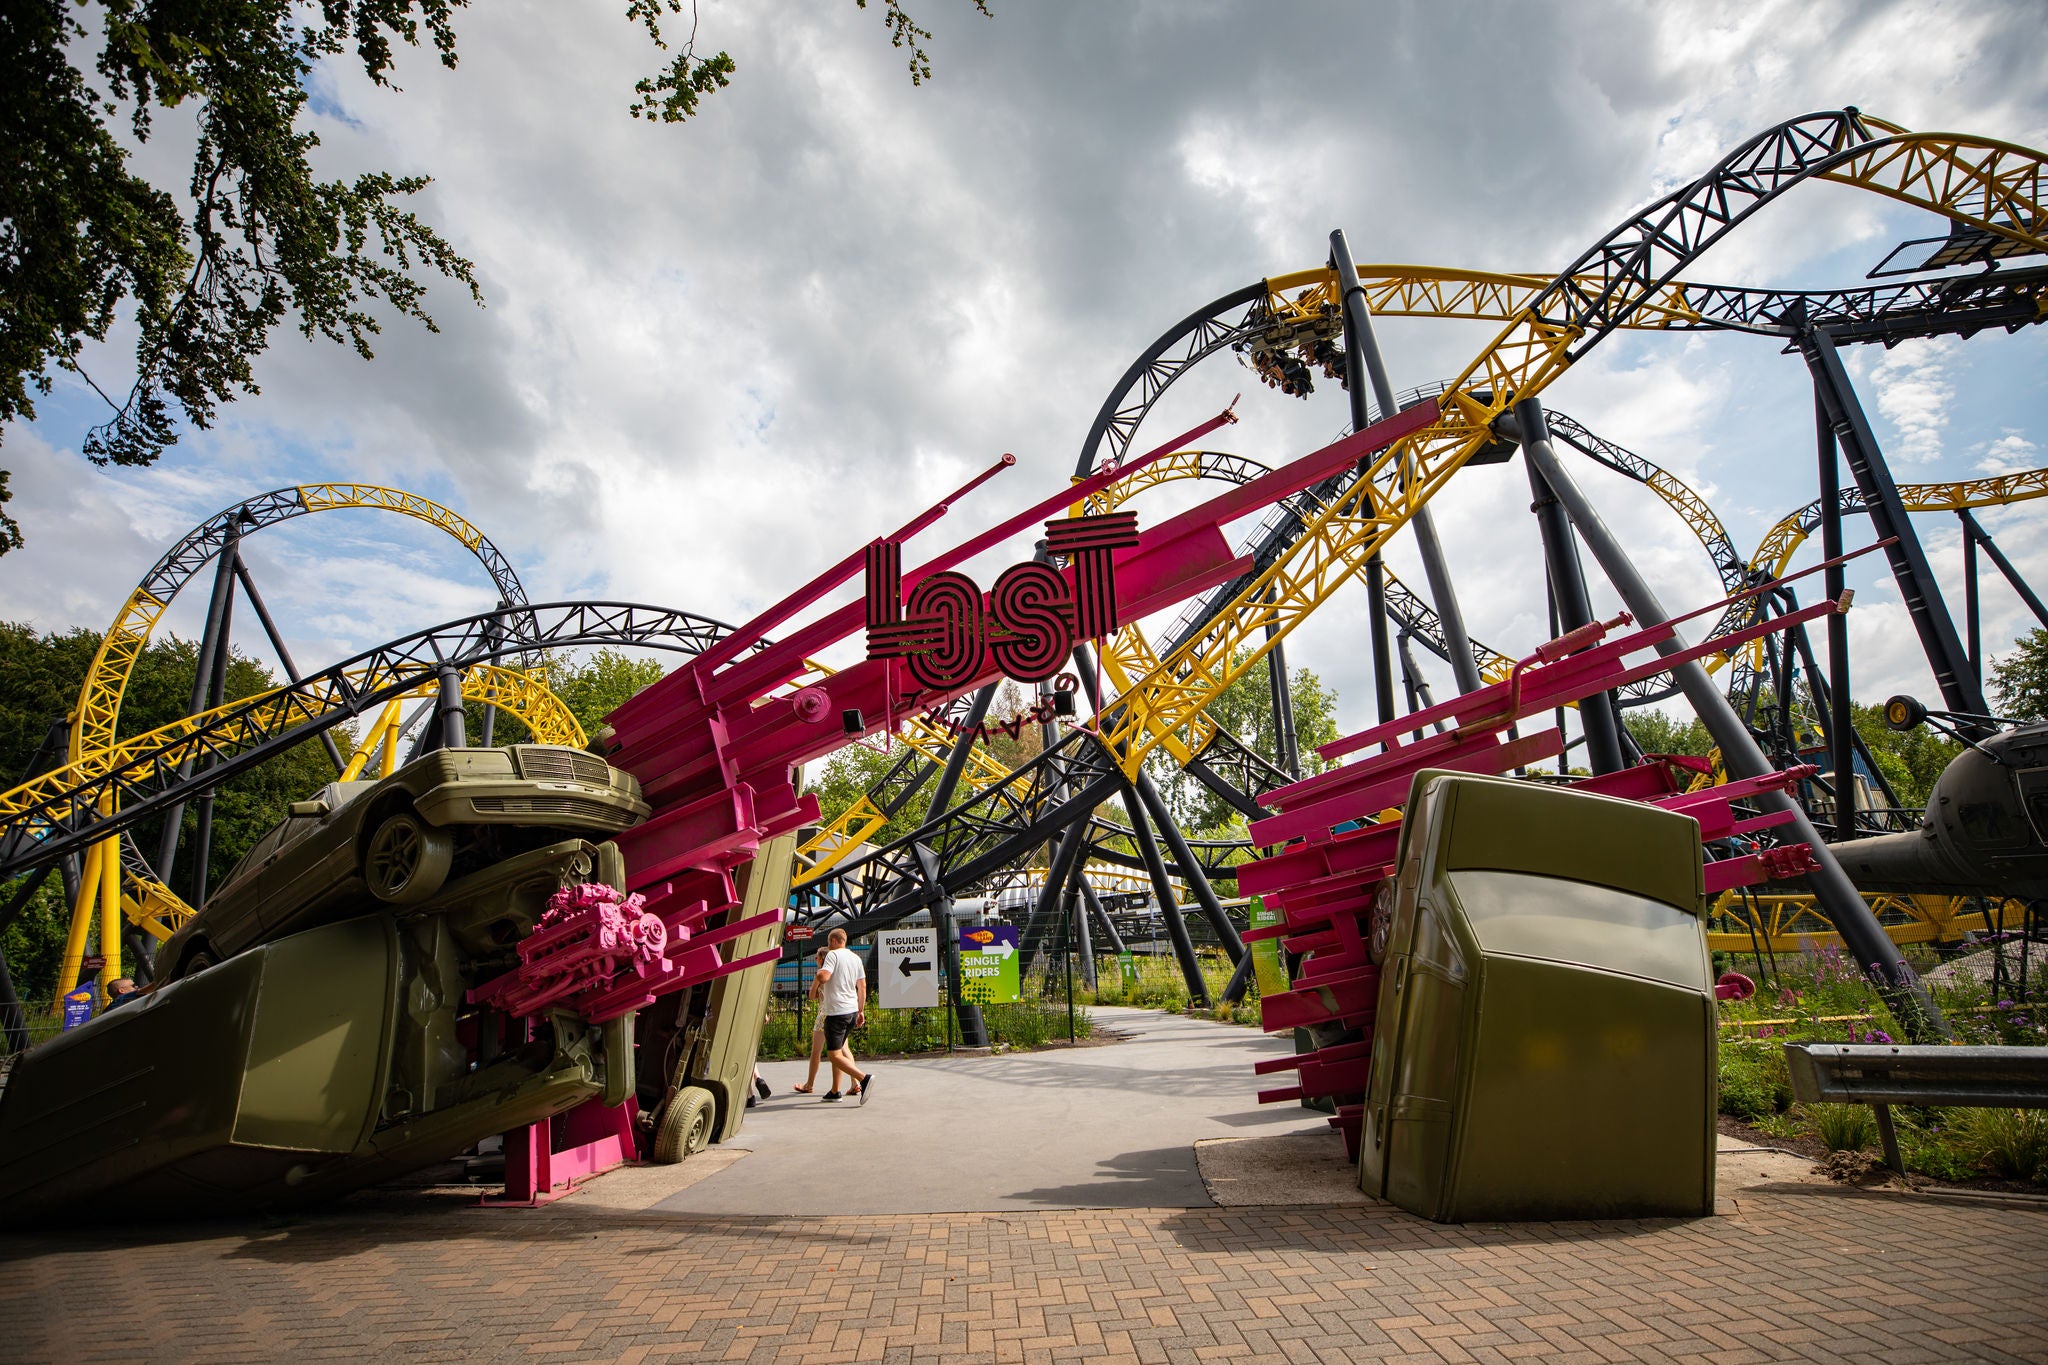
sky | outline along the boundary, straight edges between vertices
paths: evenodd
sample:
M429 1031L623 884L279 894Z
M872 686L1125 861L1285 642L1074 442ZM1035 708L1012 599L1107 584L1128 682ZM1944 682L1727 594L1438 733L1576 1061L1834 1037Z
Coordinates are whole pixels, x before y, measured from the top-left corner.
M345 480L401 486L455 507L505 551L533 600L624 599L742 620L1011 451L1018 461L910 548L913 562L1060 487L1103 400L1134 357L1180 319L1245 283L1322 263L1340 226L1356 259L1550 273L1753 133L1803 113L1853 105L1897 123L2048 148L2048 30L2037 3L1288 4L995 0L986 19L961 0L913 0L935 74L915 89L876 12L843 0L701 4L699 49L730 51L738 73L681 127L631 120L632 84L661 60L616 7L501 0L458 12L459 68L405 51L390 91L335 62L316 73L310 117L323 174L429 173L415 207L476 264L486 306L445 285L430 294L439 334L392 319L371 362L284 328L255 368L259 386L149 469L96 469L77 452L104 407L71 377L0 445L28 546L0 558L0 619L102 630L134 583L182 532L245 496L294 483ZM1706 497L1743 549L1817 492L1810 385L1799 359L1758 337L1621 335L1592 350L1545 394L1546 403L1662 465ZM354 510L301 519L251 537L244 552L302 667L492 605L491 583L455 542L399 517ZM2048 465L2048 328L1851 351L1850 371L1902 484ZM1805 287L1850 286L1898 242L1944 231L1931 216L1861 192L1807 185L1744 225L1686 272L1692 280ZM1546 635L1537 533L1517 462L1460 473L1433 508L1473 636L1514 656ZM1243 392L1239 423L1209 444L1274 463L1309 452L1346 428L1345 396L1330 382L1302 401L1271 392L1224 354L1195 369L1156 407L1136 445L1163 441ZM1679 521L1646 490L1581 461L1581 481L1673 610L1720 597L1710 562ZM1872 556L1852 574L1851 652L1861 698L1934 690L1895 590ZM1345 729L1369 724L1372 689L1363 586L1331 600L1289 640L1290 659L1336 689ZM1485 324L1387 319L1377 330L1397 390L1457 374L1492 336ZM1982 513L1983 524L2034 582L2048 587L2048 500ZM1961 547L1951 515L1917 520L1944 587L1960 603ZM1984 633L1995 654L2033 623L2011 591L1987 582ZM189 147L169 122L137 161L175 185L189 173ZM204 583L176 602L162 629L197 633ZM121 382L119 338L86 360L110 392ZM977 561L981 581L1030 551L1023 539ZM1184 490L1133 506L1149 523L1195 496ZM1406 536L1388 552L1397 573L1422 582Z

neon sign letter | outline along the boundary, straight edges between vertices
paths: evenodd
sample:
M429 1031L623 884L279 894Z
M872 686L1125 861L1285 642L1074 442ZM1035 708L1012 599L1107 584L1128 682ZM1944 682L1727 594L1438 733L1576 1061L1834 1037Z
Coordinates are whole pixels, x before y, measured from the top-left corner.
M1007 676L1031 683L1052 678L1064 664L1077 640L1099 639L1118 629L1112 552L1138 543L1135 512L1047 522L1046 551L1069 561L1066 572L1043 560L1021 563L1004 570L987 598L969 576L953 571L936 572L913 585L906 600L902 590L900 544L880 539L866 547L866 618L869 659L904 658L911 676L924 687L942 691L960 688L986 672L989 659Z

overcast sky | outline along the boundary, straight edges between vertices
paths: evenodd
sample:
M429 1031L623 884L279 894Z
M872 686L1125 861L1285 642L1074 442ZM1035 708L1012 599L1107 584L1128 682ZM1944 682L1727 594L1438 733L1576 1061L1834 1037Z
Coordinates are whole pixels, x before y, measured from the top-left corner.
M934 79L914 90L877 14L842 0L703 4L700 48L730 50L739 72L689 125L660 128L628 118L632 83L659 61L617 6L498 0L459 12L460 69L407 52L396 92L372 89L343 62L320 74L313 118L328 174L381 168L436 177L417 207L476 263L488 307L436 290L440 335L394 321L371 362L284 330L256 369L261 387L150 470L95 470L76 451L101 409L70 381L0 448L30 545L0 560L0 618L100 629L171 539L242 496L290 484L337 479L396 484L455 506L507 552L535 601L592 596L659 603L738 621L1010 450L1020 461L912 549L915 559L1054 489L1070 472L1095 410L1133 357L1179 319L1239 285L1322 262L1332 227L1346 228L1356 258L1548 273L1750 134L1798 114L1852 104L1901 124L2048 147L2048 27L2039 4L1265 4L995 0L993 20L954 0L911 0L930 29ZM1802 364L1755 337L1610 339L1550 389L1546 402L1673 470L1709 499L1743 549L1815 491L1810 388ZM454 543L394 517L350 511L304 519L252 537L246 553L303 666L490 605L490 584ZM2048 464L2048 328L1853 354L1852 368L1901 483ZM1853 284L1896 242L1943 231L1930 216L1834 186L1809 186L1763 213L1687 273L1694 279L1816 287ZM1520 462L1462 473L1438 504L1439 523L1475 637L1520 655L1544 636L1538 544ZM1275 462L1308 451L1345 428L1345 398L1333 383L1301 402L1264 389L1226 354L1177 386L1140 435L1142 449L1245 392L1241 422L1211 444ZM1675 609L1720 596L1708 559L1653 495L1586 464L1583 480ZM1851 631L1860 693L1933 692L1895 589L1865 571ZM1290 652L1337 688L1347 728L1365 722L1372 702L1361 587L1303 626ZM1457 373L1492 335L1484 325L1388 320L1379 335L1397 389ZM1985 514L1982 521L2038 584L2048 586L2048 501ZM1961 556L1953 517L1925 516L1919 529L1958 600ZM1986 638L2001 649L2030 622L2011 592L1986 588ZM144 156L179 184L181 148L170 130ZM168 628L195 633L204 591L185 593Z

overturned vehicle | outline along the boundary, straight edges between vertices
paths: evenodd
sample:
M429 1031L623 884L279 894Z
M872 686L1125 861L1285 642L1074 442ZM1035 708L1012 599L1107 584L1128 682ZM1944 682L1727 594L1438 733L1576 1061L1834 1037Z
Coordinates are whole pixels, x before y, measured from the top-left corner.
M759 1035L767 969L745 970L777 955L793 839L775 839L733 877L734 904L656 916L626 892L626 864L609 837L646 817L636 780L585 751L535 745L436 751L378 783L332 784L257 843L205 908L164 945L164 985L18 1057L0 1096L0 1206L13 1221L59 1209L121 1216L176 1215L291 1206L333 1197L445 1161L492 1135L513 1132L588 1103L637 1106L642 1154L672 1160L737 1130Z

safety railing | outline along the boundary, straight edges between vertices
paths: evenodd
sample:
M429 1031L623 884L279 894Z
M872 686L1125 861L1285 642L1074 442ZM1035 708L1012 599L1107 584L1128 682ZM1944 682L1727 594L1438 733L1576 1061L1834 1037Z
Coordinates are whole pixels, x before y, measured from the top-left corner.
M1867 1104L1874 1110L1886 1163L1903 1175L1903 1165L1890 1112L1891 1105L2048 1109L2048 1048L1993 1046L1924 1046L1786 1042L1784 1046L1794 1098L1803 1103Z

